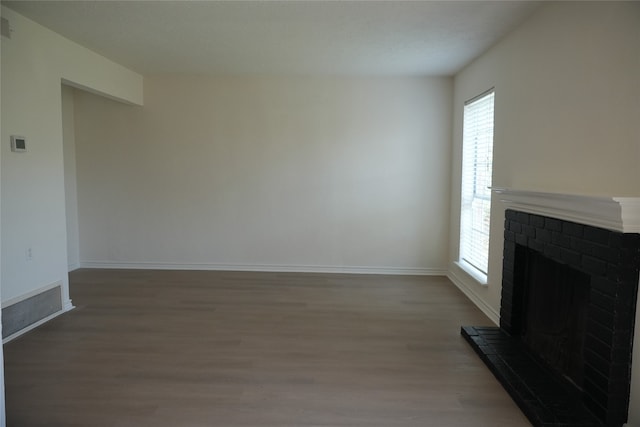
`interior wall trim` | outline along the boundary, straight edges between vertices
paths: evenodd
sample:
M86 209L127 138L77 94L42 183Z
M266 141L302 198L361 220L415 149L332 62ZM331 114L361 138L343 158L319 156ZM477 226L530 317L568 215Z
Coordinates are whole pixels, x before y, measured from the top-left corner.
M493 194L509 208L516 210L564 220L625 233L640 233L640 197L595 196L542 192L499 187L492 187Z
M372 274L386 275L446 276L447 272L445 268L419 268L397 267L351 266L296 265L264 264L229 264L207 263L166 263L144 262L121 262L99 261L81 261L80 268L131 269L183 270L201 270L234 271L277 272L320 273Z
M458 275L453 271L451 270L447 272L447 278L471 300L495 325L498 325L500 317L499 312L494 309L485 302L484 299L477 295L467 283Z

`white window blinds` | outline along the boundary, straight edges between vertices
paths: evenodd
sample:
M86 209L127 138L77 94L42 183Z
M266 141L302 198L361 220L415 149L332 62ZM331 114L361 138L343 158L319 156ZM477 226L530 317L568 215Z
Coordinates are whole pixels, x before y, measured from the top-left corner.
M464 107L463 138L463 156L461 202L460 261L465 267L469 267L486 278L488 265L491 192L493 148L494 112L494 92L492 90L467 102Z

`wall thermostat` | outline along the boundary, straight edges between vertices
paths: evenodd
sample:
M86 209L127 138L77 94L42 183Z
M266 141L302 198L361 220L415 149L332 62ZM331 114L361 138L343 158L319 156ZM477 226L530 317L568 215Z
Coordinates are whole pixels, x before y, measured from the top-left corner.
M26 151L26 138L21 136L12 135L11 138L11 150L14 152L22 152Z

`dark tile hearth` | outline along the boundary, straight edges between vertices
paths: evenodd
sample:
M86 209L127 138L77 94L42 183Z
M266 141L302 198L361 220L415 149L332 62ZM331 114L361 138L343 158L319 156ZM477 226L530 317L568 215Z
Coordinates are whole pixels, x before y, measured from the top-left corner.
M531 356L523 347L520 341L510 336L496 327L476 327L469 326L461 328L461 333L511 396L535 427L600 427L605 425L582 404L580 398L545 367Z

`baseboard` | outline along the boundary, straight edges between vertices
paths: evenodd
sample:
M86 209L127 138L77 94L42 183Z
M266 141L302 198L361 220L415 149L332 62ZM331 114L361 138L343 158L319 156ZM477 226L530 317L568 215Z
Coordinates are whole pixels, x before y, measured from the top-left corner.
M457 287L491 320L495 325L499 325L499 319L500 317L498 312L490 306L481 298L457 275L452 271L448 271L446 275L454 284Z
M383 275L407 275L430 276L443 276L447 274L446 269L426 268L381 267L340 266L294 265L250 264L222 264L200 263L159 263L119 262L89 261L81 261L80 268L131 269L183 270L201 270L234 271L277 272L320 273L374 274Z
M72 304L72 300L70 299L69 299L65 301L64 300L62 312L66 312L71 310L75 308L76 307Z

